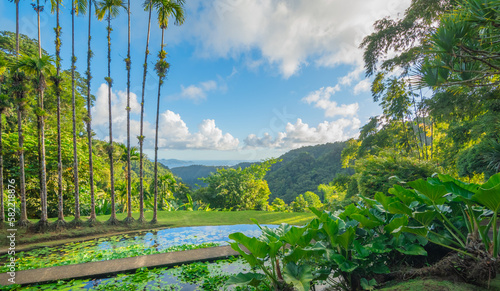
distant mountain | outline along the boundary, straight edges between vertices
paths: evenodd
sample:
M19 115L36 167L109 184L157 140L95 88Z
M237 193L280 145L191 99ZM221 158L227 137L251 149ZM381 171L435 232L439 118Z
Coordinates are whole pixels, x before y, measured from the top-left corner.
M195 160L191 161L174 159L160 159L159 162L170 169L175 168L182 167L186 167L194 165L207 166L213 166L218 167L225 166L230 167L242 163L250 163L255 161L237 160Z
M171 170L174 175L181 178L183 182L191 186L192 187L196 188L196 184L203 187L207 185L198 179L200 178L209 176L212 172L216 172L219 168L231 168L230 166L217 166L195 165L190 166L173 168ZM243 168L249 167L252 163L248 162L244 162L233 166L232 168L236 168L240 167Z
M304 147L290 151L279 157L282 161L273 165L265 177L271 191L270 201L277 197L283 199L286 203L290 203L299 195L308 191L312 191L318 194L317 188L319 184L328 184L338 173L352 174L355 172L351 169L343 169L341 165L341 153L347 143L343 142L337 142L320 145Z
M310 191L317 192L318 185L329 183L338 173L353 174L353 169L343 169L341 166L341 153L346 144L343 142L337 142L320 145L305 147L289 151L280 157L282 161L273 165L265 177L268 183L271 193L270 201L274 200L274 198L279 197L287 203L292 201L300 194ZM184 182L193 187L197 184L200 186L206 186L197 178L206 177L220 168L226 168L229 166L223 166L191 165L189 166L171 168L172 173L181 178ZM246 162L232 166L245 168L249 166L253 163Z

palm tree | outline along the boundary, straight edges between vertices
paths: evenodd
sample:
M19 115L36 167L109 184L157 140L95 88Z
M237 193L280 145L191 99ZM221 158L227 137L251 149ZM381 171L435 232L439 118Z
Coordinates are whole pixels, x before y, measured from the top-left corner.
M92 118L91 113L91 81L92 77L91 72L91 60L93 53L91 49L91 31L92 9L92 4L96 5L94 0L89 0L88 5L88 14L89 18L88 25L88 39L87 62L86 78L87 80L87 117L86 124L88 140L89 162L89 181L91 201L90 216L89 221L88 219L87 224L91 226L97 224L96 214L95 209L95 193L94 188L93 167L92 144L92 133L91 122Z
M112 121L111 92L112 82L110 64L111 66L111 19L117 17L119 13L119 8L124 8L123 1L121 0L103 0L98 2L97 17L100 21L104 19L105 15L108 23L107 27L108 35L107 33L108 49L108 75L105 79L108 84L109 126L109 130L110 140L108 149L110 162L110 171L111 203L111 216L108 222L113 225L118 223L116 216L115 204L114 181L113 150Z
M151 222L153 224L157 223L158 178L157 166L158 162L158 135L159 113L160 99L161 87L163 83L163 80L168 72L170 66L168 62L165 61L166 55L164 48L164 32L168 25L169 18L173 15L176 25L182 25L185 19L183 6L185 2L184 0L155 0L155 6L158 12L158 22L162 32L161 41L161 48L159 54L159 59L156 64L155 69L159 78L157 104L156 122L155 133L155 154L154 177L154 211L153 218Z
M60 53L61 43L60 36L61 28L59 24L59 14L60 0L56 0L56 24L55 33L56 37L55 44L56 60L55 58L56 68L56 74L53 78L53 80L57 101L57 126L58 162L58 219L56 222L56 227L63 227L67 224L64 218L63 207L63 199L62 164L61 134L61 123L60 119L61 103L61 75L60 77L61 61Z
M143 66L144 70L143 74L142 91L141 109L140 130L140 135L138 137L140 148L139 176L140 183L139 181L140 211L140 216L138 220L141 224L145 222L144 213L144 195L143 172L143 140L144 142L143 129L144 105L145 87L147 72L149 49L148 51L149 44L152 10L153 0L146 0L143 5L145 9L149 11L148 25L147 40L145 54L145 60Z
M13 73L12 78L12 84L11 90L13 91L15 98L15 102L17 106L17 114L18 136L18 150L20 169L20 193L19 193L21 201L20 218L17 224L22 227L27 227L32 223L27 219L26 196L25 176L24 159L24 138L22 124L22 115L25 109L26 101L26 93L27 91L25 83L26 78L24 73L20 72L16 69L12 68Z
M42 188L41 193L41 217L38 223L38 229L43 230L48 226L47 199L46 190L46 179L45 156L45 147L44 124L44 112L43 107L44 91L46 87L46 77L50 74L52 67L51 62L54 60L49 56L45 55L40 57L32 56L22 56L15 66L15 70L19 69L30 75L34 76L39 96L39 110L41 130L40 140L41 144L42 171L42 180L41 184Z
M128 199L127 210L127 216L124 221L127 224L131 224L134 220L132 216L131 193L131 177L130 154L130 109L131 111L130 104L130 74L131 66L130 45L131 41L130 36L130 4L131 0L129 0L127 5L128 25L128 46L127 57L125 60L127 72L127 109L126 107L127 113L127 195Z
M72 64L71 66L72 86L72 114L73 136L73 154L74 186L75 204L74 219L71 223L75 226L81 225L80 213L79 192L78 164L77 148L76 127L76 111L75 88L75 71L76 67L75 64L77 59L76 58L74 50L75 46L74 39L74 28L75 24L74 20L75 14L85 13L88 4L86 0L71 0L72 4L71 14L72 16L72 56L71 60Z
M27 217L26 200L25 172L24 161L24 153L23 149L24 143L24 139L22 125L22 114L24 110L25 100L24 80L24 74L15 70L12 77L13 85L12 89L17 103L18 141L19 152L18 150L20 168L19 172L20 186L20 193L19 193L21 200L20 220L18 222L18 226L28 226L31 224ZM19 58L19 0L14 0L16 7L16 58Z

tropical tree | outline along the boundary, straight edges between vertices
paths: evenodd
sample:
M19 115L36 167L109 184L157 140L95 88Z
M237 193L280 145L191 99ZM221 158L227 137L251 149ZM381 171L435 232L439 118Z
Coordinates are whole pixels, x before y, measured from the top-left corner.
M9 108L8 103L8 96L5 94L3 94L2 87L5 77L5 73L7 69L7 61L1 53L0 55L0 227L3 227L4 218L5 218L4 212L3 187L3 157L2 134L2 116L5 111Z
M58 219L55 224L59 227L63 227L66 225L66 221L64 220L63 205L63 179L62 177L63 173L62 160L61 137L61 83L62 79L60 75L61 65L60 49L61 47L61 40L60 38L61 28L59 24L59 16L60 0L56 0L56 27L54 28L56 40L55 41L55 48L56 56L55 60L56 66L56 75L52 78L56 95L57 101L57 143L58 145L57 150L58 172ZM52 5L52 13L54 9Z
M184 10L183 6L185 2L184 0L159 0L155 2L155 6L158 12L158 23L161 29L161 48L158 56L159 58L156 64L155 69L159 78L158 91L156 121L155 132L155 154L154 177L154 212L152 222L153 224L157 222L157 216L158 184L158 132L160 100L161 87L170 67L169 63L165 61L166 55L164 48L164 32L166 28L168 28L169 19L172 15L176 25L181 25L185 22Z
M108 85L108 97L109 119L109 133L110 137L108 151L110 162L110 180L111 202L111 216L109 220L109 224L117 224L115 205L114 176L113 153L112 117L111 90L112 86L111 69L111 33L112 29L111 24L111 20L119 15L119 8L124 8L124 4L122 0L103 0L97 3L98 7L97 12L96 10L98 20L102 21L106 15L107 24L108 60L108 75L105 79Z
M458 2L456 10L443 15L439 26L430 36L429 49L425 51L428 55L420 70L421 85L435 87L442 86L465 85L473 87L491 86L496 87L500 82L497 78L500 74L500 51L498 27L500 19L500 2L491 0L470 0Z
M143 141L144 143L143 127L145 87L147 73L149 49L148 50L149 45L150 31L153 0L146 0L143 5L145 10L148 10L149 14L148 19L148 26L146 47L145 54L145 60L143 66L144 71L143 74L141 105L140 131L140 135L138 136L140 151L139 174L139 184L140 212L139 223L145 223L144 212L144 201L143 162Z
M127 216L124 221L126 223L132 223L134 220L132 216L132 212L131 185L131 178L130 145L130 109L131 111L130 104L130 75L131 67L130 44L131 40L130 39L130 14L131 16L130 8L130 4L131 0L129 0L127 3L128 28L128 42L127 57L125 60L127 72L127 125L127 186L127 196L128 200L127 209Z
M45 142L44 125L45 113L43 109L43 102L46 85L47 76L51 75L52 63L52 57L45 55L40 57L32 56L22 56L13 69L17 70L18 69L23 71L27 74L33 76L39 97L39 106L38 110L41 132L40 138L41 146L42 169L41 171L42 175L41 188L41 217L38 223L38 229L45 229L48 225L47 200L46 178L45 157Z
M72 47L71 68L72 90L72 109L73 141L73 164L74 186L75 207L74 214L74 219L71 224L77 225L81 225L80 212L79 187L78 164L77 146L76 129L76 110L75 87L75 72L76 68L75 64L77 59L75 55L75 45L74 41L75 31L74 32L75 24L75 14L79 15L85 13L88 5L92 5L86 1L88 0L71 0L72 4L71 14L72 16Z
M91 59L93 55L91 48L91 31L92 9L92 4L96 5L94 1L90 0L88 3L88 14L89 18L88 23L88 39L87 62L86 78L87 80L87 118L86 122L88 142L89 162L89 182L91 202L90 213L90 217L88 221L88 225L95 225L97 222L95 208L95 201L94 178L93 166L92 145L92 133L91 122L92 118L91 113L91 81L92 77L91 72Z

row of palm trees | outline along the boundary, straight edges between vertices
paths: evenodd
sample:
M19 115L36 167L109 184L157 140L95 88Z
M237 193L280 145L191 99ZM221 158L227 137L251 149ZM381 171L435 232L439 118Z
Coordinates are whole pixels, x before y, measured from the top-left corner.
M21 216L18 222L19 226L26 226L30 224L27 218L23 144L22 116L26 103L26 92L24 83L29 75L35 77L37 95L38 151L40 166L40 194L41 216L37 226L41 229L48 227L45 146L45 127L44 94L47 78L51 78L55 91L57 102L58 183L58 219L55 225L62 226L66 224L63 211L61 133L60 119L61 85L61 60L60 51L61 47L59 17L61 0L51 0L52 12L56 12L55 43L55 56L56 74L51 73L53 59L49 56L42 55L40 23L40 13L44 8L37 0L36 5L32 5L38 17L38 56L21 56L19 52L19 0L13 0L16 6L16 61L10 68L13 84L11 88L17 105L20 182ZM87 117L86 124L88 141L90 194L91 198L91 209L88 224L93 225L96 221L92 150L91 103L91 59L93 54L91 48L91 24L94 15L91 10L93 5L98 20L107 19L108 67L106 81L108 86L109 120L109 145L111 213L110 224L117 224L115 204L113 145L111 101L111 92L113 81L111 77L111 20L118 16L122 8L128 13L128 49L125 61L127 73L127 212L126 224L132 222L131 192L130 101L130 73L131 67L130 44L130 0L125 5L124 0L102 0L98 2L90 0L72 0L72 51L71 60L72 94L73 154L75 209L75 217L72 223L78 225L82 224L80 213L76 127L75 84L76 57L74 51L74 39L75 15L88 14L88 41L86 77L87 81ZM155 69L159 78L157 106L155 152L154 187L155 197L153 223L157 221L158 178L157 165L159 108L161 88L169 68L164 47L164 31L168 28L169 20L172 16L176 25L182 25L185 19L184 12L184 0L145 0L143 7L149 14L142 89L141 114L139 144L140 154L139 187L140 213L139 222L144 223L143 158L143 130L145 87L149 50L150 29L153 10L157 12L159 26L162 32L161 47ZM3 193L0 193L1 215L0 221L4 220L4 208ZM3 174L1 150L2 145L0 136L0 180L3 181ZM0 75L2 75L1 68L7 66L0 61ZM1 132L1 111L0 109L0 134Z

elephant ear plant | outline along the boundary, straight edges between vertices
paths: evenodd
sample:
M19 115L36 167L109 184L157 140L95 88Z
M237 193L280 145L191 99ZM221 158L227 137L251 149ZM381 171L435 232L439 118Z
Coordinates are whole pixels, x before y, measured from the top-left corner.
M309 290L316 282L326 280L338 289L349 290L372 290L377 283L374 277L378 274L390 273L389 267L398 255L427 255L421 244L428 242L413 234L400 232L408 219L401 215L386 214L374 208L368 208L361 204L357 205L351 204L342 211L333 213L310 208L317 217L304 227L295 227L284 224L274 229L262 227L262 235L258 238L251 238L237 232L229 236L234 242L230 245L248 262L255 272L241 273L228 280L227 285L248 285L269 290ZM244 246L248 251L243 250L240 245Z
M326 251L321 242L312 243L312 240L315 235L315 228L307 226L305 227L297 227L286 224L282 224L277 228L273 229L266 227L258 226L262 229L262 234L259 238L249 237L239 232L229 235L229 238L236 241L230 244L233 249L241 254L243 258L247 261L255 272L240 273L232 277L227 281L227 285L253 286L257 288L265 287L265 290L296 290L305 291L310 289L311 284L319 280L325 280L330 273L330 269L313 268L310 263L315 257L319 257ZM250 252L248 253L240 247L240 244Z
M414 234L431 242L454 251L450 258L436 268L444 269L449 268L450 273L456 273L465 281L476 284L483 284L496 276L497 262L500 240L497 222L497 217L500 210L500 173L493 176L483 185L465 183L447 175L435 175L426 181L421 179L407 183L411 190L395 184L388 192L393 195L386 196L382 193L377 193L374 200L363 197L364 201L372 207L378 209L387 214L398 215L405 217L399 231ZM488 235L492 232L492 238Z

